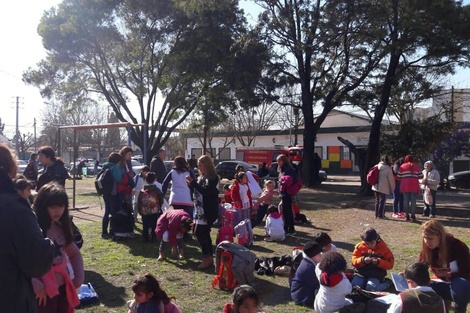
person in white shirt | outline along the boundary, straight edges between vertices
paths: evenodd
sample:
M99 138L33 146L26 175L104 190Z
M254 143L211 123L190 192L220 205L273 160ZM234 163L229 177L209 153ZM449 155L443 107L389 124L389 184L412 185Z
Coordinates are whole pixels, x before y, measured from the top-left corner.
M264 240L267 241L283 241L285 238L284 223L282 217L278 211L278 208L274 205L270 205L268 208L268 216L266 220L266 227L265 225L267 235Z

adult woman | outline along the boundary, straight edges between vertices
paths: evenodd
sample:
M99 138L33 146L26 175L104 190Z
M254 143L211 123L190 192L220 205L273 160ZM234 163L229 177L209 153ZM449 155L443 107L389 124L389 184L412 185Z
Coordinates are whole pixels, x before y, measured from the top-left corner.
M375 218L381 218L381 219L385 217L385 207L386 197L394 191L395 187L395 182L392 169L389 164L389 160L387 156L383 155L380 162L377 165L379 172L379 179L377 184L372 186L374 193L376 201L375 206Z
M422 249L419 257L419 261L424 263L431 267L431 271L444 282L438 282L432 281L430 286L444 299L455 301L455 312L466 312L466 308L470 298L470 255L468 246L445 231L444 227L438 220L429 220L421 226L422 245Z
M424 165L424 170L422 171L423 175L423 179L419 182L424 186L424 193L429 192L431 196L432 202L431 200L429 204L425 195L424 204L423 216L430 216L435 218L436 214L436 195L438 186L440 182L440 173L436 170L434 165L432 161L426 161Z
M407 155L404 160L404 163L400 167L397 174L397 178L401 181L400 184L400 191L403 195L404 204L404 208L406 213L406 220L409 221L416 222L415 209L416 211L416 199L418 194L420 193L419 180L423 178L423 175L418 165L414 164L414 157L411 155ZM411 220L410 217L410 201L411 203Z
M38 152L38 158L41 163L45 168L44 172L39 178L36 185L36 189L37 191L44 185L50 182L55 181L60 185L64 187L65 185L65 180L69 178L69 174L68 174L63 161L60 159L56 158L54 150L49 146L41 146Z
M191 178L191 176L186 176L187 183L192 188L194 188L195 220L195 228L194 233L201 247L203 258L202 263L198 265L198 269L205 269L213 265L213 252L212 241L210 235L211 226L218 217L218 192L219 177L217 174L212 160L208 156L204 155L198 159L199 176L196 181Z
M17 168L16 158L6 145L0 143L0 244L2 248L0 252L0 301L2 308L1 312L18 312L33 313L37 312L37 307L31 279L35 277L40 277L49 271L52 265L54 246L50 240L44 238L35 216L26 199L21 198L13 186L12 178L16 176Z
M120 163L120 167L122 175L122 182L118 183L117 190L120 195L122 200L126 200L130 203L132 203L132 190L134 187L134 181L133 179L134 173L132 170L132 166L131 159L133 152L132 148L128 146L124 146L124 147L120 149L119 154L121 155L122 159Z
M172 169L166 176L163 182L162 189L163 194L165 194L171 181L170 195L169 198L169 204L173 206L174 209L181 209L185 211L193 218L193 210L192 191L189 187L186 181L186 176L190 176L194 180L196 179L194 174L187 163L184 157L178 155L174 160L174 164Z
M292 208L292 196L287 191L288 187L294 183L296 179L299 179L298 175L292 166L288 159L286 155L282 154L277 157L278 169L279 174L280 172L280 180L279 192L282 203L282 209L284 220L284 229L286 234L295 235L294 222L294 218Z

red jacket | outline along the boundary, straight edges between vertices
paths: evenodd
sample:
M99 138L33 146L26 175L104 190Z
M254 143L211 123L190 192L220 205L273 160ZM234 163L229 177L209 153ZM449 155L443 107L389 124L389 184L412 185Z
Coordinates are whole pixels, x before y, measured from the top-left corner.
M418 165L410 162L407 162L402 164L398 170L397 177L401 182L400 185L400 192L414 193L419 194L420 192L419 180L423 178L422 172Z
M243 204L241 199L240 192L240 185L238 181L236 179L231 188L231 195L233 203L233 206L236 208L241 209ZM247 193L249 201L249 207L251 210L252 206L252 198L250 189L248 188Z

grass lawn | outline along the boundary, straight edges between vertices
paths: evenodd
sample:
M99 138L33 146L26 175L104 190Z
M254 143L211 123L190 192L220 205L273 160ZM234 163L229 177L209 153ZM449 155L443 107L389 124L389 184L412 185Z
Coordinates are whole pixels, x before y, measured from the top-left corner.
M132 240L117 242L100 238L101 223L97 221L75 220L80 228L84 239L82 250L85 266L85 281L93 284L101 300L101 304L77 310L77 312L126 312L125 302L133 297L131 286L136 275L150 272L156 276L163 288L170 296L174 296L184 312L222 312L223 305L230 300L232 293L211 288L211 284L215 274L213 270L197 271L200 250L196 240L189 242L185 249L186 260L180 261L172 259L162 262L155 261L158 253L156 243L142 244L140 234L142 225L138 223L137 238ZM300 206L301 210L312 221L312 225L298 226L296 237L288 237L283 243L263 242L263 228L254 229L255 243L250 249L258 256L278 256L292 253L292 247L302 245L313 237L318 231L325 231L329 233L338 249L350 261L354 246L359 240L359 234L365 226L374 226L395 255L395 267L393 272L401 272L408 264L417 260L421 243L418 223L407 223L391 219L376 220L372 211L358 208L360 201L365 199L356 195L357 189L334 186L322 186L316 190L301 190L302 202ZM314 312L295 305L290 298L287 278L275 276L256 276L255 287L259 294L266 312ZM470 234L468 219L443 218L442 221L450 232L470 246ZM212 236L214 243L217 230L212 228Z

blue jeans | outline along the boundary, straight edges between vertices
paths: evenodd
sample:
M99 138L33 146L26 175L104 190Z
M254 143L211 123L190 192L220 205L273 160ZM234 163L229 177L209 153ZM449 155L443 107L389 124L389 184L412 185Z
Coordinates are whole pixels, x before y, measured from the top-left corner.
M395 181L396 186L395 187L393 194L394 195L393 208L393 213L399 213L403 212L403 196L400 192L400 181Z
M374 191L375 199L376 200L375 205L375 217L384 217L385 210L385 206L386 198L387 195L376 191Z
M410 212L410 205L411 207L411 217L415 218L416 202L417 195L416 193L404 192L402 193L403 197L404 205L404 210L407 215L408 216ZM411 206L410 204L411 201Z
M424 206L423 214L427 216L431 215L434 216L436 215L436 195L437 191L432 189L430 190L431 192L432 200L433 204L431 205L429 205L425 203Z
M451 300L455 303L455 307L456 311L465 311L468 303L470 299L470 282L463 278L458 277L453 279L449 282L437 282L431 281L430 285L432 289L444 299L447 300Z
M362 289L364 289L368 291L382 291L388 289L390 286L388 282L384 281L381 282L379 279L375 278L369 278L356 275L355 274L351 282L352 286L358 286Z

